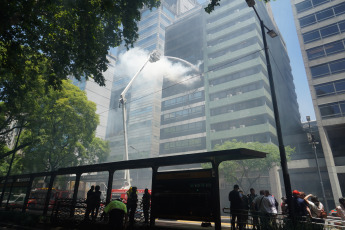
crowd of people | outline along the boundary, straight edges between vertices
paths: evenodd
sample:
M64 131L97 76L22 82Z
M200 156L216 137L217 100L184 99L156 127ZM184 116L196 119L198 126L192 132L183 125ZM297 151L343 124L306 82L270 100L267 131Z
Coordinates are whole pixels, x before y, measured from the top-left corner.
M109 220L108 225L110 229L123 229L126 224L133 225L136 211L137 211L138 199L137 187L128 187L127 195L127 199L125 203L120 199L116 199L107 204L101 216L101 221L107 215ZM87 192L86 205L85 220L90 220L90 213L93 222L97 217L100 206L101 197L100 186L91 186L90 190ZM143 195L142 200L145 223L149 223L149 211L151 203L151 196L147 188L146 188Z
M277 224L277 219L279 204L275 197L267 190L260 190L259 195L256 194L253 188L250 189L250 194L246 195L240 189L238 185L234 185L233 189L229 194L231 221L231 229L238 229L240 230L245 229L248 222L248 215L252 215L252 221L253 229L268 229L268 224L272 227ZM311 194L307 195L303 192L297 190L293 190L292 195L293 208L291 211L294 217L298 220L306 220L308 219L315 223L324 223L326 217L327 219L327 214L324 209L324 205L320 202L317 196ZM338 216L345 220L345 199L340 197L339 202L340 204L337 208ZM290 213L286 197L282 197L281 212L284 215Z

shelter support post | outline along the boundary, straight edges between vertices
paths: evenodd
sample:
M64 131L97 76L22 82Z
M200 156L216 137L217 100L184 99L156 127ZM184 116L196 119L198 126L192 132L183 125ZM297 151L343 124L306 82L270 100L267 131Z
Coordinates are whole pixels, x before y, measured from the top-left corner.
M15 184L16 178L14 177L13 176L12 181L9 192L6 203L5 207L8 208L9 201L12 193L14 182Z
M151 199L151 209L150 222L150 226L154 226L155 224L155 213L156 205L159 205L157 204L156 203L156 193L155 195L156 188L155 190L156 182L156 178L158 170L158 168L159 167L155 166L153 167L152 168L152 182Z
M32 176L30 176L30 179L27 187L26 194L24 201L23 207L22 208L22 212L25 212L27 207L28 202L30 194L31 194L31 190L34 179L34 177Z
M75 207L76 207L78 191L80 182L81 174L82 173L77 173L76 176L75 184L74 186L74 190L73 194L71 207L70 212L70 217L73 217L75 212Z
M43 216L46 216L47 214L48 209L50 201L51 194L53 185L56 175L54 172L53 174L51 174L48 190L46 196L46 198L43 212Z
M108 184L107 187L106 203L106 204L110 203L112 190L113 183L113 179L115 171L116 170L109 170Z
M214 158L212 162L212 170L214 182L213 193L214 191L214 204L213 202L214 207L213 208L215 212L214 214L215 216L215 230L221 230L221 215L220 208L221 210L220 204L220 200L219 181L219 166L220 162L219 162Z

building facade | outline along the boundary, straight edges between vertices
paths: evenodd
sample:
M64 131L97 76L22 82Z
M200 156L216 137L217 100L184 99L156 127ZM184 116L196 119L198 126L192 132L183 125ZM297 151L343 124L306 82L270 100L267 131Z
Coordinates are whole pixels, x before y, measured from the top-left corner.
M88 100L93 101L96 105L96 114L98 114L100 123L97 127L96 132L96 136L105 140L106 138L106 133L108 118L109 106L110 102L111 90L113 78L115 72L115 68L116 58L112 55L108 53L107 58L109 62L107 71L104 72L103 75L105 79L105 86L100 86L91 79L87 81L83 77L80 81L73 77L70 78L73 84L77 86L82 90L86 92Z
M141 82L139 75L126 95L127 101L127 115L128 143L129 159L134 159L158 156L159 152L160 128L162 88L163 75L155 79L154 84L151 82ZM173 23L179 15L194 7L197 3L193 0L162 0L159 8L153 8L152 10L145 8L141 11L141 19L138 24L139 32L139 37L134 46L150 52L156 49L160 54L164 55L165 36L165 28ZM133 76L114 75L111 97L111 109L109 112L109 124L107 128L107 138L110 142L111 152L109 161L123 160L124 152L124 144L122 116L121 108L119 108L118 102L121 93ZM119 56L126 51L126 47L122 46L117 50Z
M338 198L344 196L345 192L345 107L345 71L345 5L344 1L338 0L291 0L297 32L304 62L311 94L316 115L317 124L324 154L325 170L328 174L334 199L337 203Z
M201 62L200 68L202 76L191 79L191 84L175 82L176 86L168 80L163 79L160 155L175 154L185 154L198 151L212 151L216 146L235 139L242 142L256 142L277 144L277 138L269 83L260 24L252 8L248 7L245 1L222 1L220 5L210 14L205 13L203 7L196 8L181 17L174 23L166 29L165 55L182 58L196 65ZM268 43L284 139L286 145L292 144L288 136L302 131L296 95L287 52L283 39L279 36L275 38L268 38ZM258 181L256 188L271 188L272 193L280 197L282 194L281 182L278 168L274 168ZM269 5L258 1L256 7L265 24L269 27L279 32L273 20ZM226 202L226 195L231 186L226 183L221 182L222 200Z

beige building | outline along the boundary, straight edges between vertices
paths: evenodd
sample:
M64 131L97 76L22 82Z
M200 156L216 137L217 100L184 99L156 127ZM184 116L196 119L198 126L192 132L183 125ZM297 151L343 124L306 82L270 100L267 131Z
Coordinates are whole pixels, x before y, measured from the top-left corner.
M311 94L316 115L317 124L324 153L325 169L328 173L334 199L337 204L338 198L345 195L345 90L345 2L342 0L291 0L297 32L304 62Z

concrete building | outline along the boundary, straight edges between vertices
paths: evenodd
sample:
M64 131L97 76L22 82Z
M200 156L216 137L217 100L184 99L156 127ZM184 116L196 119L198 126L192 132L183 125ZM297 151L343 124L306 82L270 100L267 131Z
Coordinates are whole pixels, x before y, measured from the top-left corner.
M345 90L345 48L344 44L345 34L345 3L341 0L291 0L295 21L296 27L306 71L311 94L316 115L317 124L324 154L324 166L323 171L327 172L329 177L334 199L337 203L338 198L344 196L345 192L345 129Z
M224 1L210 14L205 13L203 7L195 8L182 16L174 23L166 29L165 55L182 58L194 64L202 61L200 67L204 77L196 77L191 84L175 84L163 79L160 155L175 154L187 154L194 151L212 151L216 145L235 139L242 142L256 142L277 144L277 139L266 63L263 48L262 36L259 22L252 8L248 7L245 1ZM268 43L284 138L286 145L292 144L289 140L288 136L302 131L298 109L297 99L285 44L281 36L274 38L268 38ZM256 188L271 188L270 191L278 197L282 196L281 180L279 174L279 168L275 167L254 184ZM258 1L256 6L260 15L267 26L279 32L273 20L269 5ZM221 182L222 202L226 202L226 197L232 185Z

